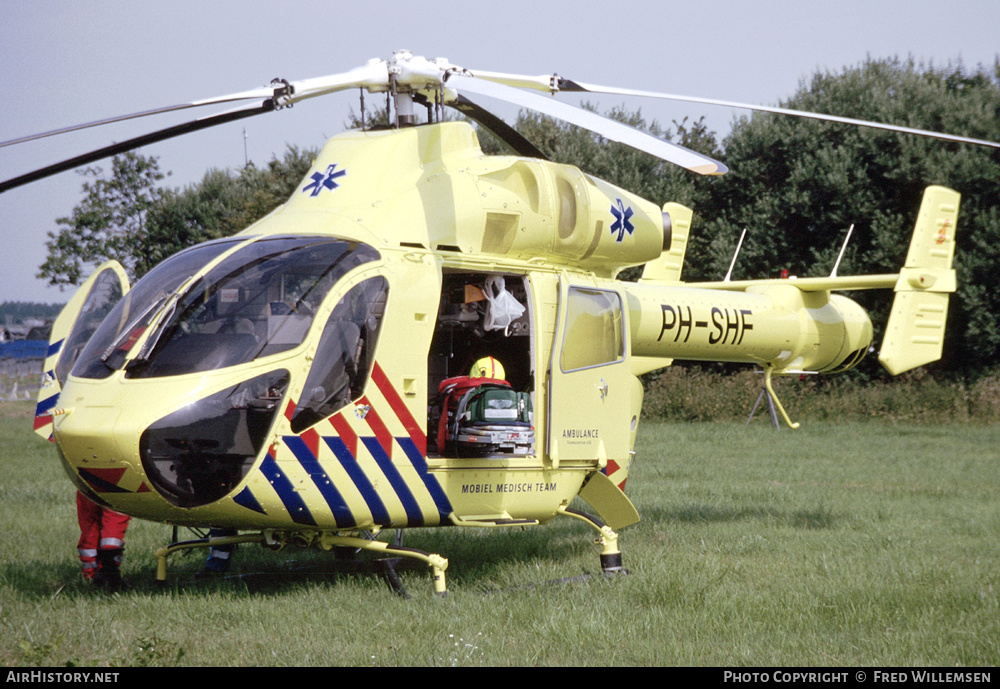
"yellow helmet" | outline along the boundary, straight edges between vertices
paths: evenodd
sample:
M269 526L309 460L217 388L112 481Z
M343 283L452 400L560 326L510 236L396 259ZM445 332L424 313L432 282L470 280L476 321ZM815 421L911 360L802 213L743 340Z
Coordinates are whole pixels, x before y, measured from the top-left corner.
M491 356L487 356L476 361L473 365L469 373L469 377L476 378L480 377L503 380L505 379L505 372L503 366L498 360Z

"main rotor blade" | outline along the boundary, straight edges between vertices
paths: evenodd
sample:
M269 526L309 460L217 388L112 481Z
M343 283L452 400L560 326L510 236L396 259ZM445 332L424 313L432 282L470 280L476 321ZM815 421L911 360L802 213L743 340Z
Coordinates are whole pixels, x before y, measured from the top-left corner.
M85 129L144 117L193 108L224 104L244 100L259 100L270 99L275 105L274 109L290 106L299 101L357 86L375 88L387 86L388 78L384 61L373 61L361 67L344 73L293 82L276 79L268 86L226 95L156 108L74 125L0 142L0 148Z
M86 128L190 108L249 99L264 99L260 104L228 111L157 131L125 141L107 146L0 183L0 193L46 177L153 143L214 126L291 106L298 101L354 87L374 89L388 88L388 75L385 62L374 60L361 67L344 73L294 82L275 80L270 86L228 95L134 113L64 128L0 143L2 147Z
M655 98L751 110L854 125L922 136L957 142L1000 148L1000 143L991 141L919 129L806 111L768 106L764 106L728 101L620 88L594 85L558 78L558 91L565 91Z
M228 111L171 127L95 150L0 183L0 193L89 163L150 144L229 122L273 111L275 107L272 100L268 99L257 106Z
M510 146L519 156L537 158L543 160L548 160L547 156L515 129L501 119L459 93L456 100L449 105L484 127Z
M446 78L446 85L460 92L467 92L498 99L551 116L590 130L606 138L629 146L703 175L724 174L729 169L720 162L686 148L652 136L633 128L591 112L532 93L519 90L501 83L463 75L459 73L451 73Z
M113 123L192 108L218 104L248 99L265 99L274 97L276 89L272 88L262 88L237 94L173 105L117 116L34 134L6 141L0 142L0 148L62 134Z

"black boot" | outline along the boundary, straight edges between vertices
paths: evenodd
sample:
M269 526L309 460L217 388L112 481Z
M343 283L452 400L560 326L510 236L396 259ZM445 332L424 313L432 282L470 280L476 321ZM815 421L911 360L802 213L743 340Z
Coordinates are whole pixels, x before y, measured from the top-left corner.
M93 581L95 586L106 589L113 592L121 590L124 586L124 582L121 576L120 567L123 553L123 549L118 548L114 549L102 549L98 551L98 562L99 566L98 571L95 575Z

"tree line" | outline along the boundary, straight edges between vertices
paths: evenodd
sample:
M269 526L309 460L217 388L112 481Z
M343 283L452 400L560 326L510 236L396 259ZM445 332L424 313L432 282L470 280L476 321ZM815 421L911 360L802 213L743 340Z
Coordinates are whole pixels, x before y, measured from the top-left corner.
M842 275L896 272L903 263L924 187L937 183L962 193L955 262L960 287L951 301L944 358L931 368L971 378L1000 369L1000 295L992 283L1000 263L1000 150L836 123L758 113L738 118L724 139L708 129L703 120L674 122L668 127L644 119L641 112L616 107L607 116L724 161L731 171L718 179L702 177L551 118L523 111L514 126L552 160L572 165L655 202L676 201L696 210L683 276L686 281L718 280L726 274L742 229L748 230L733 273L734 279L776 277L782 268L797 276L829 274L850 224L855 229L837 273ZM174 252L198 242L234 234L286 201L308 170L316 151L293 148L259 168L251 164L239 171L210 170L200 182L181 190L158 186L166 177L155 160L133 152L115 158L109 178L96 167L84 170L83 201L49 233L48 256L38 275L55 285L78 285L93 265L117 257L135 278ZM780 106L1000 141L1000 57L989 67L968 68L960 63L937 66L908 59L870 59L837 72L817 72ZM878 343L892 297L881 290L850 295L871 311ZM486 153L505 153L505 145L483 130L479 137ZM871 356L861 376L880 376ZM353 114L347 126L360 125Z
M5 301L0 304L0 327L9 323L18 324L30 319L53 320L57 317L65 304L53 303L25 302Z

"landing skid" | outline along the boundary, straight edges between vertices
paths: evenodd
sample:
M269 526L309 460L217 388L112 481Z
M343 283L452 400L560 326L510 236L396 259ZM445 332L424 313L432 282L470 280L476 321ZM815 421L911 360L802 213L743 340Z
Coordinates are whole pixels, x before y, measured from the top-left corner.
M267 532L259 532L233 536L209 537L174 542L156 551L157 567L157 582L164 583L167 578L167 558L173 553L199 548L207 548L244 543L257 543L277 550L290 543L302 546L315 545L324 550L334 549L338 554L338 567L355 571L373 571L381 576L393 591L402 596L408 597L395 570L404 557L424 562L430 567L436 593L442 596L447 593L444 573L449 561L438 555L400 546L398 534L393 545L375 539L327 533L317 533L278 534ZM354 562L351 555L362 550L388 556L375 559L372 563Z
M275 550L290 544L306 547L313 546L336 552L337 567L359 572L373 572L379 575L396 594L409 599L396 571L405 558L424 563L429 567L436 594L444 597L447 592L445 578L448 560L439 555L402 546L401 532L397 530L392 544L377 539L378 532L363 537L330 532L258 532L226 536L210 536L183 541L176 541L155 551L157 562L157 583L164 583L167 578L167 558L176 552L253 542ZM602 547L600 558L602 576L606 577L628 573L622 563L617 533L597 518L575 509L561 505L557 513L585 522L599 533L596 543ZM361 551L368 551L379 556L372 562L354 562L354 555ZM579 576L559 581L574 581Z

